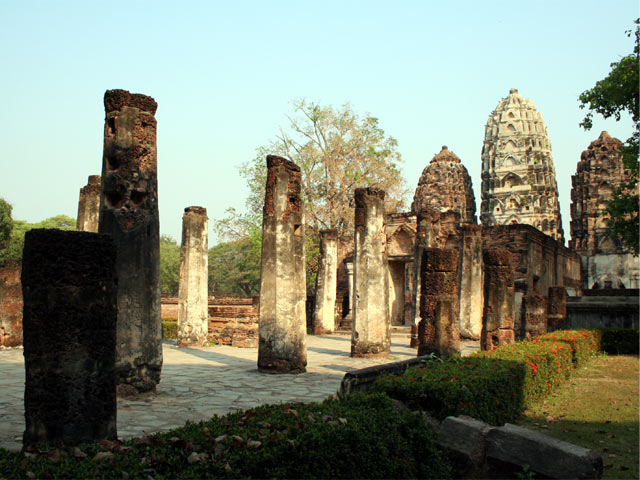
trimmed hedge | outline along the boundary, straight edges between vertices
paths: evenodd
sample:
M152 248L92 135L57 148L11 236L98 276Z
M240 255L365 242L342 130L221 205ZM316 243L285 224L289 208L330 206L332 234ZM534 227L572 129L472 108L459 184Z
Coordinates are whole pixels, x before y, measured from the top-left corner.
M170 339L174 340L177 339L177 320L162 319L162 339Z
M523 364L512 361L482 356L454 357L442 362L431 362L425 367L407 369L403 375L392 375L380 377L374 384L374 391L382 392L404 403L411 409L422 409L440 421L448 416L467 415L495 425L513 421L519 417L523 408L523 398L522 394L526 371Z
M347 397L326 399L323 403L271 405L212 419L168 432L118 444L103 443L102 449L111 451L103 460L94 458L101 449L98 444L81 446L79 450L61 449L52 455L53 450L29 457L0 449L0 471L3 478L146 478L318 478L450 478L450 468L445 458L435 446L435 432L425 421L405 410L397 410L387 396L355 394Z
M621 355L639 355L639 333L638 329L608 328L600 330L602 337L602 350L608 354Z
M473 356L464 358L452 358L444 361L428 363L425 367L408 369L403 375L392 375L379 378L374 385L374 390L384 393L405 403L410 408L423 410L440 420L447 416L468 415L494 425L515 421L528 406L546 396L557 386L564 382L574 369L583 364L591 356L597 353L600 343L600 332L579 330L555 332L527 341L502 346L492 351L478 353Z

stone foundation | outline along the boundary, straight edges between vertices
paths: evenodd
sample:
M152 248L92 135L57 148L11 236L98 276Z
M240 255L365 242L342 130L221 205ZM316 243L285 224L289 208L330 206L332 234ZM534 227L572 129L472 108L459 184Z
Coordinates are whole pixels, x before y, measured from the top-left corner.
M22 282L24 289L24 348L26 379L24 396L26 427L24 434L24 446L37 444L72 445L104 439L116 440L116 390L114 370L115 363L117 282L116 277L116 249L110 236L84 232L37 229L26 233L23 259Z

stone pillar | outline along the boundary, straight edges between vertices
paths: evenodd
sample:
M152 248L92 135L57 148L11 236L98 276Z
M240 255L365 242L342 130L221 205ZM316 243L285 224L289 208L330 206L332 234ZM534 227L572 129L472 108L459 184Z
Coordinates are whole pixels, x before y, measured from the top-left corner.
M0 346L11 347L22 345L23 322L22 324L23 301L21 284L20 280L21 270L20 266L17 260L7 260L4 266L0 266Z
M259 322L258 370L267 373L301 373L306 371L306 291L304 233L304 223L301 194L301 172L299 167L289 160L273 155L267 155L267 175L265 201L263 212L263 225Z
M440 218L440 214L434 210L425 210L418 212L416 216L417 222L417 230L414 255L414 259L413 282L415 286L412 293L411 310L410 314L414 320L411 329L411 334L410 347L417 348L419 344L418 325L420 321L421 275L421 265L424 249L435 245L435 240L439 232L440 227L439 222Z
M103 439L116 440L116 390L114 373L117 309L116 249L110 236L92 233L51 229L36 229L26 232L23 257L22 281L24 296L25 417L26 425L23 440L25 446L38 444L71 445Z
M483 328L481 338L481 350L490 350L501 345L515 342L513 311L514 293L514 272L512 255L507 249L497 249L493 250L484 250L483 254L484 270L484 291Z
M524 296L522 303L522 334L524 338L531 339L543 335L547 333L547 307L548 301L547 297L536 295L532 295L528 296Z
M77 230L81 231L94 232L98 232L100 201L101 177L98 175L92 175L88 177L88 182L86 186L80 189L77 218Z
M316 285L316 301L315 305L313 333L317 335L332 333L335 329L335 308L337 285L337 267L338 259L337 240L338 234L337 230L324 230L320 232L320 249L319 262Z
M207 340L208 330L208 223L206 208L193 206L185 208L183 218L182 241L181 247L179 287L177 342L179 346L195 345L200 346Z
M157 185L156 121L154 115L158 104L150 97L121 90L108 90L104 97L106 115L105 122L99 232L113 235L117 250L118 306L116 365L116 380L120 394L133 393L131 387L141 392L153 391L160 380L162 361L159 243L159 223Z
M354 302L351 347L351 357L362 357L387 356L391 348L389 305L388 266L384 220L384 204L385 192L374 188L356 188L355 193L355 237L354 260Z
M419 356L435 353L445 358L460 352L459 318L458 277L458 251L453 249L425 248L421 264L421 288L420 311L421 320L418 326L418 336L419 340L418 351Z
M480 340L482 330L483 298L483 273L482 250L482 227L478 225L464 224L461 227L461 242L459 279L460 335L465 338Z
M353 317L354 301L355 288L354 283L354 265L353 261L345 263L347 271L348 279L348 309L349 307L348 313L346 317L350 319L354 318Z
M548 288L548 303L547 312L548 330L553 331L567 328L566 320L567 314L566 306L567 302L567 292L564 286L553 286Z

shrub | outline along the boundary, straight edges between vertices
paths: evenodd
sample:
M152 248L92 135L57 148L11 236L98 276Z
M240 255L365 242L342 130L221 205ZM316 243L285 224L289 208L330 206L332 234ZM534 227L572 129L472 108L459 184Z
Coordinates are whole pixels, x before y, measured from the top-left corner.
M572 350L572 357L575 368L578 368L585 364L590 358L598 353L601 349L601 332L597 330L558 330L539 337L537 340L541 342L562 342L568 344Z
M376 380L374 387L375 391L383 392L403 402L411 409L420 409L428 412L437 419L441 420L448 416L468 415L494 425L500 425L518 418L523 408L523 400L522 392L526 371L522 363L483 356L452 358L440 363L432 362L425 367L407 369L404 374L384 376Z
M49 454L23 458L20 454L0 450L0 470L5 478L47 477L64 478L124 478L146 478L150 476L161 478L450 478L450 470L444 457L435 446L433 430L420 417L396 409L387 396L354 394L344 398L331 398L322 403L271 405L212 419L206 422L188 423L181 429L127 442L112 448L113 457L100 461L92 460L99 448L97 444L80 447L87 458L76 458L78 453L70 449L60 451L62 458L52 461Z
M173 340L177 339L177 321L168 319L162 319L162 338L165 339L173 339Z
M639 352L639 333L638 329L608 328L600 329L602 337L602 350L608 354L623 355L637 355Z
M524 380L522 387L523 406L526 407L548 394L555 387L564 381L570 374L573 368L571 347L565 343L557 341L540 341L540 337L530 341L525 341L502 346L492 351L482 352L475 355L513 362L526 366Z

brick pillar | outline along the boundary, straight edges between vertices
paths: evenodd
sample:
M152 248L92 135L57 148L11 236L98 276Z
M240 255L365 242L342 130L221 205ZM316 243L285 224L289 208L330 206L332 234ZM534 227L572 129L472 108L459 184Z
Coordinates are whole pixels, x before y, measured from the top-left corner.
M116 250L111 237L94 233L48 229L37 229L27 232L24 245L22 279L24 295L24 350L26 378L24 395L26 426L23 440L25 446L36 444L69 445L106 439L116 440L116 398L114 368L115 356L117 284L115 268Z
M421 265L421 275L420 322L418 326L418 356L430 354L435 353L442 357L447 357L460 352L458 280L458 251L453 249L425 248L423 254Z
M481 225L463 224L461 228L461 234L462 242L460 254L459 289L460 317L460 335L465 338L480 340L482 329L483 301L483 276L482 245L482 229Z
M195 345L200 346L207 340L208 328L208 221L206 208L193 206L185 208L183 219L182 239L180 261L179 293L178 308L178 323L177 342L179 346Z
M484 291L483 328L481 338L481 350L490 350L498 346L515 342L513 311L514 293L514 272L512 255L507 249L497 249L493 250L484 250L483 254L484 270Z
M156 102L150 97L121 90L108 90L104 97L106 115L105 122L100 212L99 219L99 232L112 234L117 249L118 307L116 367L117 384L121 393L131 392L132 387L139 391L153 391L160 380L162 359L159 244L159 223L157 185L156 121L154 116L157 106Z
M374 188L357 188L355 192L355 238L354 261L354 308L352 328L351 357L388 356L391 347L389 305L388 266L384 220L384 204L385 192Z
M547 308L548 298L540 295L531 295L529 296L524 296L522 300L522 334L524 338L531 339L543 335L547 333Z
M566 320L567 314L566 306L567 302L567 292L564 286L553 286L548 288L548 307L547 311L548 325L548 330L551 331L567 328Z
M22 345L23 325L22 321L23 303L22 291L20 279L21 269L17 260L7 260L4 266L0 266L0 346L11 347Z
M316 299L314 317L313 333L316 335L331 333L335 330L335 309L337 282L337 267L338 259L337 240L338 234L337 230L324 230L320 232L320 250L318 271L316 285Z
M92 175L88 177L88 182L86 186L80 189L77 218L77 230L81 231L94 232L98 232L100 201L101 177L98 175Z
M305 269L304 224L301 195L301 172L299 167L289 160L270 154L267 158L267 177L263 221L259 323L258 370L268 373L301 373L306 371L306 284Z

